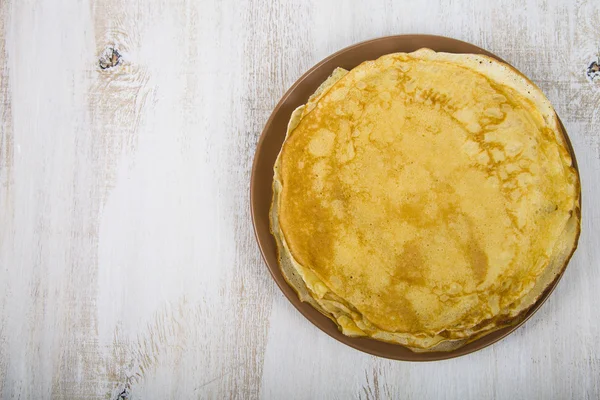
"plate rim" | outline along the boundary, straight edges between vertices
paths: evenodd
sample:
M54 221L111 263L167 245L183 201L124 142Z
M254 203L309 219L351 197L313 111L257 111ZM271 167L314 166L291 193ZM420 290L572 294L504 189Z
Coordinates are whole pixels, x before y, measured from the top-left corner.
M265 142L273 122L289 98L311 75L325 64L341 55L364 46L370 46L382 41L388 41L417 39L435 41L444 41L458 45L470 47L478 53L490 56L508 65L520 74L533 83L529 78L511 64L487 50L473 44L446 36L423 34L403 34L379 37L359 42L343 48L324 58L309 69L298 78L284 94L273 109L261 132L254 153L250 180L249 203L254 235L260 251L262 259L275 283L286 298L303 317L320 330L336 341L367 354L398 361L420 362L439 361L464 356L487 348L503 339L514 332L526 323L542 306L554 291L567 268L578 245L581 229L581 179L575 154L568 133L555 110L556 115L579 181L579 229L575 244L562 269L554 280L539 297L533 305L524 311L520 321L515 324L487 334L455 350L446 352L413 352L406 347L399 344L386 343L369 338L356 338L343 335L329 318L313 308L319 315L315 317L306 311L306 307L313 307L309 304L301 301L294 290L285 280L280 270L279 262L274 266L268 261L263 244L262 237L257 228L257 216L256 183L258 166ZM410 352L409 356L400 356L372 348L362 343L368 343L378 346L396 346ZM273 241L272 233L268 233ZM322 325L332 325L328 327ZM369 60L365 59L360 62Z

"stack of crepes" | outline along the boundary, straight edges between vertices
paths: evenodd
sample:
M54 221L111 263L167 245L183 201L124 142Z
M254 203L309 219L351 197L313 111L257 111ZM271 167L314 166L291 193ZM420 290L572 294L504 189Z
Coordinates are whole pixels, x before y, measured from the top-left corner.
M518 322L565 267L576 246L580 229L580 197L579 180L553 107L539 89L521 74L506 64L481 55L439 53L425 48L411 53L394 53L363 63L350 71L337 68L305 105L297 108L291 116L286 139L275 165L270 229L276 238L283 275L301 298L332 319L345 335L367 337L406 346L414 351L449 351L496 330Z

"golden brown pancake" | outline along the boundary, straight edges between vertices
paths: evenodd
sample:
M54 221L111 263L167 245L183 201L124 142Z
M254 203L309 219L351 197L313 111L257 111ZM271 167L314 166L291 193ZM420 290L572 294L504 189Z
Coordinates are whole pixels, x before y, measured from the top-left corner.
M439 53L423 48L415 52L390 54L364 63L350 71L338 69L291 118L286 139L275 166L274 191L271 224L279 249L282 272L301 298L335 321L344 333L402 344L416 351L450 350L516 321L538 298L562 269L575 248L579 232L579 182L553 109L541 91L513 68L485 56Z

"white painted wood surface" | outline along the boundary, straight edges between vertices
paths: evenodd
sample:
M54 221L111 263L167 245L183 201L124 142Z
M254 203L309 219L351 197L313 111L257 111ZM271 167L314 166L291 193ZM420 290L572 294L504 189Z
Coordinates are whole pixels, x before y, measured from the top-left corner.
M600 84L587 81L585 72L600 47L600 4L597 0L413 1L303 1L279 3L268 0L233 1L171 0L0 0L0 397L7 399L168 399L173 398L361 399L600 399L600 213ZM254 149L262 127L282 94L305 70L334 51L367 38L403 33L429 33L450 36L482 46L511 62L545 90L569 132L580 165L583 190L583 231L578 250L554 295L524 327L498 344L460 359L424 364L396 362L365 355L334 341L302 318L277 289L259 255L249 218L248 187ZM97 58L107 46L116 46L123 56L121 65L101 71Z

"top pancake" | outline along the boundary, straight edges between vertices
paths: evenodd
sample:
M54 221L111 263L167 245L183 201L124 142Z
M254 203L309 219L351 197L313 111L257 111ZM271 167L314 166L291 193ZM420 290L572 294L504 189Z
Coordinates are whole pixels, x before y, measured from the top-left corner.
M348 333L366 335L427 350L446 340L464 339L499 328L531 305L560 271L575 246L579 230L578 180L551 106L540 90L507 65L483 56L447 54L424 49L415 52L391 54L362 64L346 74L339 74L297 116L277 162L275 201L277 220L273 230L281 235L283 253L293 260L317 305Z

